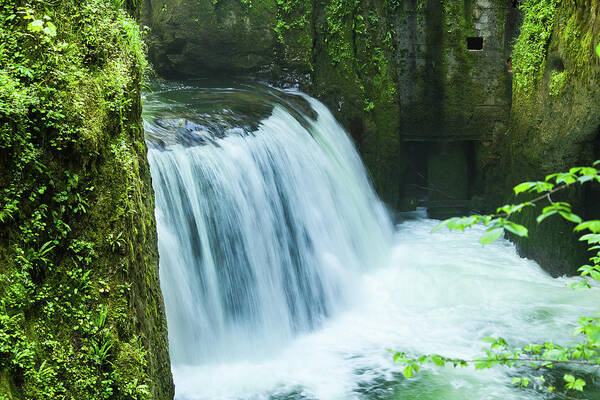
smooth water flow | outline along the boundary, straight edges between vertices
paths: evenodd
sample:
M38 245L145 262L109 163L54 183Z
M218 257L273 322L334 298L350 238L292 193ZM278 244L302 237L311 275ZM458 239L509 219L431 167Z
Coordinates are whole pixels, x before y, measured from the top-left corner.
M208 360L227 360L266 354L300 333L318 328L329 317L350 303L359 272L384 264L389 248L391 230L383 210L371 188L360 160L347 136L323 105L307 97L292 96L293 100L313 109L317 120L297 112L294 117L294 103L265 94L266 98L257 100L271 106L270 115L261 120L254 130L247 132L234 121L216 132L198 120L173 120L159 112L153 116L155 122L146 127L150 133L158 125L163 129L170 124L190 138L197 136L212 138L208 143L189 146L177 142L162 148L154 147L149 154L156 197L162 279L168 312L171 350L174 363L198 365ZM237 90L223 95L234 96L244 92Z
M361 161L347 135L321 103L297 92L280 91L255 85L239 85L234 89L161 86L145 97L145 123L156 204L162 286L166 304L176 395L178 400L258 399L333 400L358 399L499 399L548 398L532 390L523 391L511 386L511 370L478 371L428 368L415 379L404 380L387 349L470 358L480 354L482 337L499 335L516 344L550 338L563 342L573 340L571 333L579 315L593 315L600 301L600 291L593 289L584 296L565 287L566 279L551 279L535 263L519 258L508 241L483 247L477 242L482 231L430 233L437 223L416 212L394 229L371 187Z

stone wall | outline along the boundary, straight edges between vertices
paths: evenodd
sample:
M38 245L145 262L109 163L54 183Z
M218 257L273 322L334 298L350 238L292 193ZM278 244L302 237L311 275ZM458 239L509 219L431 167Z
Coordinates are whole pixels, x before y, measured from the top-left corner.
M430 1L420 8L416 1L403 3L403 8L395 24L398 43L396 49L400 98L402 103L401 136L407 140L487 140L507 128L510 99L510 76L507 71L505 39L505 28L508 9L507 2L486 0L457 2ZM469 38L482 40L482 47L469 50L468 45Z

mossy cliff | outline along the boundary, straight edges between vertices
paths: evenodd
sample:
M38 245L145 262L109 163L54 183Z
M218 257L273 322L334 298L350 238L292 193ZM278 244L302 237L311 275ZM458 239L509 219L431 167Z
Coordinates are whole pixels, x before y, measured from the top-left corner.
M600 60L594 50L600 37L600 1L594 0L579 1L569 0L536 0L523 3L524 18L512 57L514 69L513 94L510 127L506 134L496 138L489 160L496 159L489 165L492 177L487 183L489 204L513 200L507 196L513 185L521 181L541 179L547 174L568 169L573 166L590 165L593 160L600 158ZM535 221L535 209L522 216L530 230L530 239L516 240L522 255L534 258L553 274L575 273L578 266L586 263L587 257L584 246L577 243L576 237L572 232L572 225L559 219L549 219L538 225ZM563 198L572 201L581 217L592 218L600 216L600 197L597 191L575 189Z
M142 20L151 28L150 45L151 58L159 73L170 78L203 77L219 74L261 76L279 83L296 83L326 103L351 133L372 176L378 192L391 205L398 206L403 196L405 173L408 169L406 141L480 140L506 128L510 98L509 78L506 72L504 30L507 2L498 0L459 1L449 0L324 0L320 1L298 0L145 0ZM469 36L481 36L485 41L484 49L478 52L468 51L466 42Z
M136 1L125 2L129 12L121 8L123 1L29 1L5 0L0 8L0 399L171 399L173 395L163 303L158 280L158 261L152 192L141 120L140 82L145 60L140 30L130 15L137 13Z

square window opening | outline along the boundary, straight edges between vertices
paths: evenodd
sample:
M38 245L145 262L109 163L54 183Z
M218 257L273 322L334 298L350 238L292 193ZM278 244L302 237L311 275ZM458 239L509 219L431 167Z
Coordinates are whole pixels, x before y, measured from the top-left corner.
M483 44L484 40L483 37L468 37L467 40L467 49L471 51L482 51L483 49Z

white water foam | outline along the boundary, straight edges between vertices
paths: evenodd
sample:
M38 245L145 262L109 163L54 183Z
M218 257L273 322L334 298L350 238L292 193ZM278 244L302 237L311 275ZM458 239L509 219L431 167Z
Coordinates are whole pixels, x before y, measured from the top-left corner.
M517 345L537 340L569 341L578 315L594 315L600 300L600 292L594 288L583 295L565 287L567 279L552 279L534 263L519 257L511 244L503 240L483 248L479 243L480 229L462 233L430 232L438 223L420 216L396 227L395 233L372 189L359 158L347 135L321 103L304 96L318 116L316 122L306 115L300 119L292 115L289 104L274 102L272 112L250 136L232 127L226 135L201 146L186 147L178 143L148 152L156 197L162 287L166 304L177 400L262 399L508 399L545 398L539 393L513 388L509 370L475 371L471 369L427 368L414 379L404 380L387 349L468 358L479 355L484 336L500 336Z

